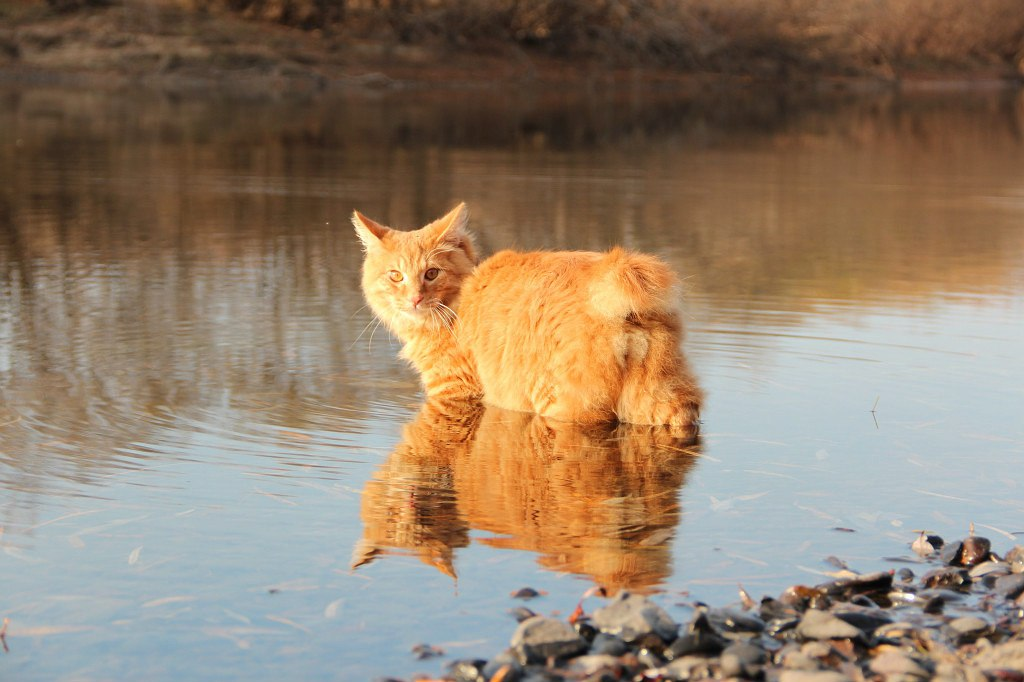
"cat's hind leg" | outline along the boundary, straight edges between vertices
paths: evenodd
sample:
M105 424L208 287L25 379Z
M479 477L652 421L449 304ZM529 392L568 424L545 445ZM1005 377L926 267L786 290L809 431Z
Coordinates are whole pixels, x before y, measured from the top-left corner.
M679 331L673 320L647 320L633 328L632 334L642 333L645 341L643 357L626 357L622 386L616 406L616 413L620 421L633 424L664 425L688 431L697 429L702 395L678 347Z

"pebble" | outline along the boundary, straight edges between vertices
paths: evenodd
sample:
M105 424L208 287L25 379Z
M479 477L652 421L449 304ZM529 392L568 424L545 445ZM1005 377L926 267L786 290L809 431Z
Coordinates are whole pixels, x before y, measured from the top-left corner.
M820 640L831 639L845 639L858 638L862 636L861 630L828 612L816 609L809 609L804 615L796 629L797 634L803 638Z
M894 584L895 571L848 576L817 586L797 585L757 603L741 592L743 607L709 608L699 604L689 622L680 626L653 599L623 591L589 614L578 608L569 622L516 610L524 618L511 638L511 647L488 661L469 659L452 662L444 679L456 682L617 682L661 679L668 681L747 679L775 682L841 682L845 680L876 680L880 682L920 682L929 678L946 682L1024 682L1024 568L1024 547L1014 547L1001 560L987 545L968 538L959 542L952 566L935 554L920 560L928 570L919 578L905 572ZM435 651L424 644L421 651Z
M535 616L520 623L511 640L511 645L522 664L544 662L549 658L566 658L586 651L587 644L570 625L559 620L542 616Z
M849 676L836 671L829 671L819 670L815 671L803 670L784 670L779 676L779 682L853 682Z
M908 654L898 651L886 651L873 659L869 665L871 671L887 677L894 676L908 676L916 678L926 679L930 677L930 673L927 668Z
M761 648L747 642L737 642L727 647L721 654L720 660L721 672L724 677L736 677L759 678L767 659L767 653Z
M975 616L964 616L952 620L946 624L945 629L947 633L954 642L959 645L973 642L991 632L992 627L987 621Z
M674 640L679 627L664 610L645 596L622 591L607 606L597 609L593 615L593 623L603 632L619 636L627 642L633 642L649 634L655 634L666 642Z
M993 588L996 593L1001 595L1008 599L1016 599L1024 593L1024 573L1014 573L997 578L994 582Z

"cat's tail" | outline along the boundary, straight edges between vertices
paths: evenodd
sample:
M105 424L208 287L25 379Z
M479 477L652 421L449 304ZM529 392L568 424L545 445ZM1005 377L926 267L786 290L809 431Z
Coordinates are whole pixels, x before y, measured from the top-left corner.
M612 318L626 317L631 314L640 314L669 309L671 294L677 279L666 263L654 256L627 251L619 247L615 247L601 258L595 265L595 276L590 289L590 301L592 306L600 315Z

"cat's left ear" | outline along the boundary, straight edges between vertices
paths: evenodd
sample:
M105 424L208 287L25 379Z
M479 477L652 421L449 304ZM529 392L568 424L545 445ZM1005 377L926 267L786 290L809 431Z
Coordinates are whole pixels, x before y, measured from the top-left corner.
M376 222L357 211L353 211L352 222L355 228L357 235L366 249L381 245L386 235L393 230Z
M459 204L443 217L421 228L424 234L438 243L445 242L459 248L468 238L467 226L468 222L468 210L464 202Z

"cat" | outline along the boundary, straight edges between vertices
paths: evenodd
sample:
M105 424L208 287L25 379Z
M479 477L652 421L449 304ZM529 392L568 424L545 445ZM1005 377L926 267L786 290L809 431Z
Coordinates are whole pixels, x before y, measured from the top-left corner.
M446 215L415 231L398 231L380 224L355 211L352 220L365 251L362 275L363 294L374 313L403 344L401 354L419 373L429 399L479 401L505 409L537 414L555 420L585 424L621 422L645 425L668 425L683 429L697 429L701 393L680 350L682 325L672 303L677 278L659 258L616 247L605 253L577 251L529 252L501 251L480 262L468 225L468 210L463 202Z

